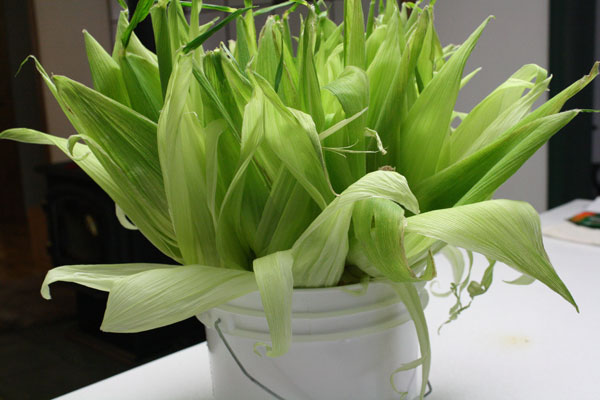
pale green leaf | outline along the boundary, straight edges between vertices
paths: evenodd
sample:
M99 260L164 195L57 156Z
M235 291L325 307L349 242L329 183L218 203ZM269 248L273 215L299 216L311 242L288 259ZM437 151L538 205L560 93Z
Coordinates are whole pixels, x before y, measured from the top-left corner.
M297 287L323 287L334 286L339 282L344 269L346 257L349 249L348 234L352 213L352 205L346 205L340 206L334 201L319 215L294 244L292 251L294 258L294 282Z
M184 266L166 266L123 277L115 282L111 288L101 329L108 332L138 332L168 325L190 318L228 301L257 290L254 274L250 272L196 265L186 265Z
M186 264L204 264L218 266L220 262L216 249L214 219L206 203L207 183L202 179L206 174L203 164L197 161L205 158L204 140L205 130L196 117L189 109L187 92L192 78L192 60L190 56L182 56L175 64L172 77L167 92L165 106L158 124L158 139L160 159L164 182L164 188L178 243ZM210 136L224 129L223 124L206 129ZM194 180L196 184L190 185Z
M459 89L464 67L468 58L490 18L487 18L433 78L411 108L403 125L398 148L399 152L396 158L398 171L405 175L410 182L416 183L434 173L443 142L447 134ZM377 130L381 136L381 131Z
M126 10L120 12L117 24L116 40L114 42L112 57L119 63L118 59L126 53L134 54L145 59L150 62L157 64L157 58L155 54L145 47L137 37L135 33L131 33L127 47L123 47L123 41L118 39L122 37L124 33L128 28L129 24L128 17L128 13Z
M350 66L335 80L324 87L334 95L341 105L347 119L358 114L369 106L369 86L367 74L362 69ZM329 173L336 175L331 179L336 183L335 190L341 191L361 177L366 173L366 157L364 153L350 154L346 158L334 157L327 157ZM367 150L365 136L366 114L361 116L357 120L353 120L337 135L323 141L324 145L330 147L344 147L351 146L353 150L362 151ZM325 135L320 135L321 140Z
M258 43L257 55L253 63L253 70L264 78L271 86L275 88L275 80L281 53L277 51L277 43L281 41L281 37L275 27L276 22L274 17L270 16L267 20L261 31Z
M157 64L147 59L131 53L123 53L119 58L119 62L124 79L131 105L134 110L142 114L153 121L157 121L163 104L162 91L159 72Z
M170 46L173 60L174 62L180 49L188 42L190 29L184 12L180 0L171 0L167 12Z
M281 251L254 260L253 267L268 325L272 341L272 347L267 348L267 355L271 357L277 357L286 353L291 345L292 333L291 319L292 299L292 294L294 283L292 273L293 257L289 251Z
M314 55L315 44L316 16L313 10L310 8L307 18L304 22L304 27L301 39L302 41L302 47L298 49L298 57L299 63L298 74L299 78L298 82L301 110L311 116L318 131L323 130L325 121L320 90L320 85L316 69Z
M448 145L448 165L452 164L472 152L471 148L476 140L508 109L520 98L525 90L530 89L529 97L535 100L547 86L542 84L547 76L546 71L534 64L530 64L521 68L491 93L468 114L447 141ZM513 123L508 125L513 125L521 119L522 113L517 114L510 110L503 119L511 118ZM541 90L537 96L530 95L534 87L539 87ZM495 131L506 131L506 124L494 128ZM536 79L535 85L529 81Z
M503 183L542 145L576 115L578 111L569 111L538 119L528 124L519 124L503 134L499 139L458 162L413 186L416 195L420 202L422 208L426 211L434 209L451 207L460 202L466 204L487 199Z
M503 183L511 176L545 143L560 129L573 119L579 112L579 110L572 110L542 118L530 125L534 125L539 121L539 126L530 134L513 147L507 155L503 157L501 161L488 170L484 176L460 199L457 205L468 204L489 198L497 189Z
M404 238L405 220L404 211L399 205L387 200L374 198L360 201L355 204L352 217L354 232L357 241L356 245L364 252L369 263L381 274L392 281L399 282L413 282L423 280L430 280L436 275L432 262L422 275L418 277L409 264L404 246ZM356 264L361 268L365 265Z
M121 279L142 272L165 267L163 264L156 264L138 263L136 264L113 264L91 265L72 265L56 267L48 271L42 285L41 291L42 297L48 300L51 299L50 290L50 285L55 282L71 282L79 284L95 289L108 292L112 289L115 283Z
M378 165L390 165L398 167L405 148L401 142L403 133L402 128L406 118L411 115L407 112L411 109L417 95L415 81L415 68L430 22L429 13L422 13L412 34L407 38L398 25L400 24L399 17L395 15L391 20L382 49L389 47L402 56L390 59L387 52L380 50L367 71L369 76L370 88L369 116L367 126L377 131L388 150L388 156L376 155L375 160ZM369 165L369 169L374 169L376 165Z
M282 166L278 175L274 181L269 196L262 213L261 219L256 232L256 247L257 255L261 256L290 248L301 234L319 213L320 209L301 184L297 182L288 170Z
M333 192L330 186L326 171L323 164L323 158L315 125L303 118L297 119L302 116L287 108L264 79L259 76L254 76L264 98L264 118L267 129L265 129L265 138L272 150L295 177L305 188L321 208L325 208L328 203L333 199Z
M294 281L297 286L307 287L331 286L336 284L342 275L345 259L348 252L348 229L352 214L352 207L357 201L375 198L390 200L398 203L415 214L419 212L417 202L407 185L405 178L398 174L390 171L377 171L366 175L350 186L338 197L325 208L303 233L293 246L294 264Z
M345 66L355 66L365 70L366 66L366 51L365 42L364 19L362 7L362 2L359 0L344 0L344 56Z
M409 369L415 368L416 366L421 365L421 387L419 393L419 398L423 399L427 388L428 380L431 367L431 348L427 324L423 310L424 306L414 285L409 283L393 283L392 285L407 309L415 326L416 331L419 343L420 353L420 358L410 365ZM404 366L392 372L391 380L395 373L404 370Z
M529 285L535 282L535 278L532 277L526 274L522 274L522 275L515 279L508 281L503 281L506 283L516 285Z
M84 30L84 35L87 55L92 79L95 89L106 96L111 98L126 106L130 106L129 99L124 81L119 66L107 52L102 47L88 32Z
M473 204L446 209L432 211L407 218L407 231L434 238L456 246L480 253L491 259L500 261L513 268L537 279L559 294L577 308L576 304L568 290L558 276L550 263L542 243L539 217L533 208L527 203L507 200L492 200Z
M520 123L528 123L536 119L559 112L567 101L582 90L598 76L600 64L600 61L596 61L589 73L578 80L566 88L549 100L540 106L535 110L524 118Z
M142 197L131 195L130 185L123 175L118 175L113 178L87 146L80 143L74 143L70 150L68 140L33 130L21 128L8 130L0 133L0 138L9 139L34 144L55 145L68 156L110 196L128 216L145 236L160 250L165 254L178 262L182 261L180 252L177 246L169 219L163 214L154 212Z
M134 112L130 109L80 84L65 77L56 76L52 78L56 86L58 95L65 106L67 115L78 132L85 136L93 151L103 165L108 169L113 163L120 173L126 176L130 183L144 199L154 204L155 211L165 211L165 198L156 142L156 124Z
M160 77L161 87L163 96L165 96L170 76L172 71L172 53L169 29L168 24L167 4L164 2L159 2L150 10L155 44Z
M477 68L470 73L463 77L461 81L460 87L461 91L479 72L480 72L482 68L480 67L478 68Z

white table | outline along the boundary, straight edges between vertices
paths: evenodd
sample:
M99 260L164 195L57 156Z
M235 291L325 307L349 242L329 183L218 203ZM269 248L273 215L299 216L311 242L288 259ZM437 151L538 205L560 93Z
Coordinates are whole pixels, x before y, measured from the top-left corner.
M496 266L493 284L488 293L476 299L472 307L461 315L458 320L444 327L439 336L436 329L446 318L453 299L432 297L426 313L430 327L433 356L433 365L430 378L434 390L427 400L493 400L522 399L535 400L600 399L600 248L544 238L546 249L556 269L579 305L581 314L577 314L567 302L538 282L524 287L502 283L519 275L504 265ZM60 397L61 400L91 399L204 400L212 399L207 346L203 343L165 357ZM542 214L542 224L554 224L582 210L590 202L577 200ZM443 259L438 257L438 270L443 283L449 283L449 271ZM477 272L474 276L479 278L485 266L484 258L476 258Z

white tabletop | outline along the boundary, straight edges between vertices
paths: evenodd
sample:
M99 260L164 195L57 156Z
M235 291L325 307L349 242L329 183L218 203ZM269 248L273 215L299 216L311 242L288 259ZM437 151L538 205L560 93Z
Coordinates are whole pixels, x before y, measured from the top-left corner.
M571 292L580 308L580 314L559 296L538 282L528 286L507 285L501 281L516 278L519 274L502 264L495 268L494 282L488 293L476 299L471 308L463 313L458 320L444 327L439 336L436 329L446 318L453 299L432 297L426 312L431 334L433 364L430 379L434 390L427 400L490 400L523 399L534 400L600 399L600 335L600 247L572 243L544 237L545 247L557 271ZM205 400L212 399L207 346L202 343L60 397L61 400L92 399ZM590 201L577 200L542 214L542 225L554 224L582 210ZM437 262L441 283L449 283L450 272L443 258L437 257ZM476 258L475 277L479 278L485 266L484 258Z

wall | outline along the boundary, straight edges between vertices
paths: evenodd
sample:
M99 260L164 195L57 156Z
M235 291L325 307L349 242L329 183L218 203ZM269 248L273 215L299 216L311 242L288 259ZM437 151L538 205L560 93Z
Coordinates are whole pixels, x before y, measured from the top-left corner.
M466 69L467 73L482 65L483 70L465 87L458 100L457 111L468 111L521 66L528 63L533 63L548 68L549 28L549 2L545 0L530 0L526 1L514 0L439 0L435 7L437 28L443 45L451 43L462 43L475 28L489 15L493 15L497 18L489 23L471 57ZM543 147L508 181L497 192L495 198L507 198L529 201L539 212L547 209L547 148Z
M111 31L109 1L101 0L34 0L34 11L37 27L39 54L40 60L48 73L67 76L88 86L92 86L90 73L87 64L87 60L82 32L84 28L102 44L106 49L110 49L111 39ZM44 87L44 99L47 127L48 132L60 136L67 137L75 132L48 89ZM51 151L51 162L57 162L68 159L61 151L53 147Z
M4 111L2 118L6 124L1 128L26 127L39 130L44 129L44 125L41 95L38 91L38 76L31 62L20 69L21 64L26 57L32 53L35 39L33 33L34 23L31 17L31 6L29 2L16 2L9 0L0 0L0 22L2 30L0 39L2 56L0 69L3 73L3 95L0 108ZM0 215L8 216L21 209L13 218L22 217L23 210L28 212L29 208L40 204L45 195L45 179L35 168L48 162L48 148L44 146L5 142L1 146L9 146L14 153L0 160L0 165L6 177L10 177L12 190L6 190L1 202L3 208ZM20 197L20 204L10 205L10 198ZM19 161L17 165L7 164L11 159Z

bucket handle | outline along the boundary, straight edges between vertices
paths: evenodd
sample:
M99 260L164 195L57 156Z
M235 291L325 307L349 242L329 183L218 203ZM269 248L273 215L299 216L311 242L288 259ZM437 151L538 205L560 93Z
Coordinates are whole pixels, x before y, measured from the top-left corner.
M219 326L221 320L219 317L214 324L214 327L218 334L218 335L225 345L227 349L231 356L242 372L247 378L276 399L281 400L286 400L274 392L266 386L260 382L248 373L233 351L231 347L225 338Z

